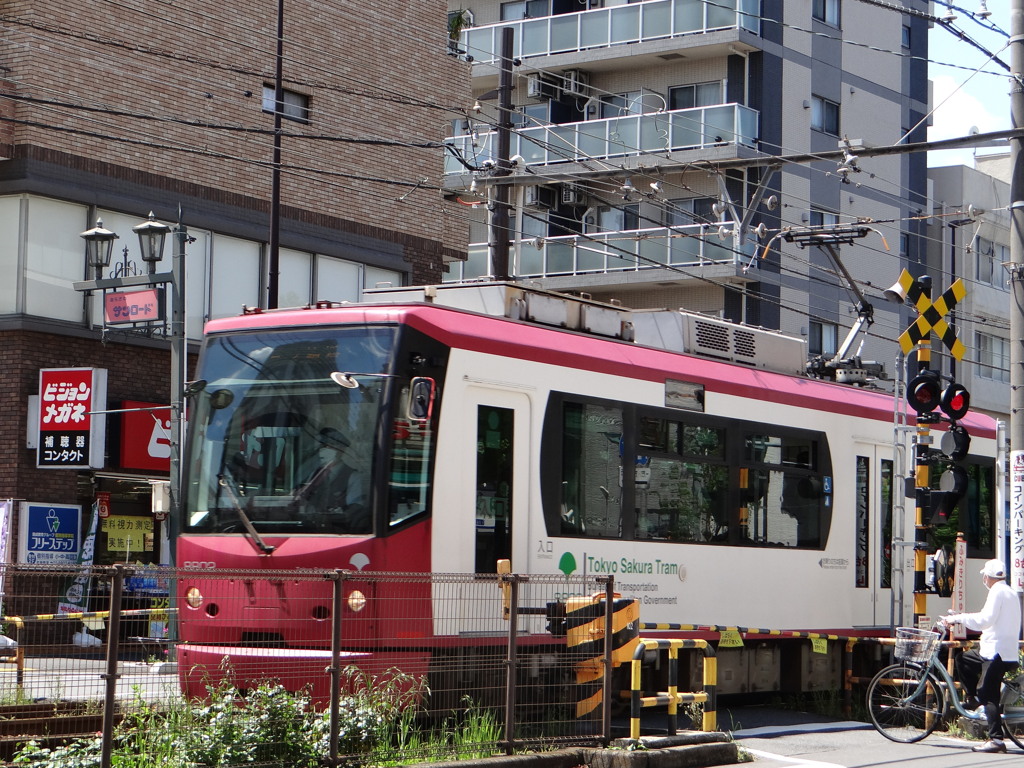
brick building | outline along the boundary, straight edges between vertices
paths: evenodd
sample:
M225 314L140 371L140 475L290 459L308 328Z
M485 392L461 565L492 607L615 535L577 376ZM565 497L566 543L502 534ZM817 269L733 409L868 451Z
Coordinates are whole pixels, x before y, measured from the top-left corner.
M140 428L123 413L108 414L102 465L79 470L36 467L40 369L98 368L108 371L106 409L120 409L126 402L166 404L169 398L168 347L165 324L121 326L103 333L102 295L77 292L72 284L88 278L82 234L98 222L119 235L107 275L146 271L131 229L152 211L158 221L187 226L185 329L193 359L204 320L237 313L241 307L297 306L323 300L357 300L365 286L438 282L447 262L464 254L467 223L438 192L444 164L440 143L468 89L469 65L448 54L443 0L392 5L320 3L307 0L164 4L136 0L72 4L48 0L13 0L5 4L0 34L0 260L5 278L0 288L0 354L6 374L0 384L6 414L0 422L0 497L23 509L21 502L81 505L84 528L96 496L109 500L111 516L151 519L151 480L167 480L167 468L153 470L144 445L162 452L165 425L150 412ZM163 522L146 523L142 551L113 552L102 527L96 544L99 562L158 562ZM122 447L122 437L153 424L152 439ZM10 537L10 559L18 561L17 526ZM276 258L270 221L279 209ZM281 108L277 111L276 70L280 60ZM275 142L281 159L275 183ZM167 254L157 271L169 270Z

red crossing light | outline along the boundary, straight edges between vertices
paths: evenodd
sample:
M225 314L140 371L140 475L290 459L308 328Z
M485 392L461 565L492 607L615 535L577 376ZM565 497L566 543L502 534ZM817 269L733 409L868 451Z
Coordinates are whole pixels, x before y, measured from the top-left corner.
M957 421L963 418L968 412L970 405L970 395L964 386L956 383L951 383L943 393L941 399L940 406L943 412L953 421Z
M934 410L940 403L942 399L941 381L937 372L929 370L923 370L909 382L907 389L907 401L912 410L920 414L928 413Z

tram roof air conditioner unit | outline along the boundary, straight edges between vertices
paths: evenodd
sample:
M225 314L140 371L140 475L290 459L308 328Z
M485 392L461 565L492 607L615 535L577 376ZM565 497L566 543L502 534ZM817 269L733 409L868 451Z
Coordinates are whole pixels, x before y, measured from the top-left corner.
M564 205L576 206L585 204L586 200L586 196L584 190L575 184L563 184L561 187L561 203Z
M565 95L584 98L588 96L589 92L589 75L585 72L575 69L567 70L562 73L562 90Z
M551 208L555 207L555 190L549 186L539 185L526 186L524 192L524 205L529 207L542 208Z
M557 96L558 87L549 77L536 73L527 76L527 96L531 98L537 98L552 99Z

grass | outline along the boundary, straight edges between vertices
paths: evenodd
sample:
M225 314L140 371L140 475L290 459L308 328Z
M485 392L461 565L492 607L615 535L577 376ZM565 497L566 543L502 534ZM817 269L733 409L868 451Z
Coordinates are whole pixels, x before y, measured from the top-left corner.
M138 700L115 730L111 764L116 768L224 768L249 764L284 765L294 768L318 768L331 754L331 726L329 713L315 710L307 693L290 693L279 684L269 680L243 695L226 683L209 687L206 701L156 705ZM347 766L395 766L411 761L431 762L484 757L492 754L502 737L502 724L467 697L462 700L461 707L436 724L424 716L430 693L423 681L392 670L376 678L352 668L345 671L336 749ZM99 768L102 742L97 736L53 747L30 741L15 755L13 764L33 768Z

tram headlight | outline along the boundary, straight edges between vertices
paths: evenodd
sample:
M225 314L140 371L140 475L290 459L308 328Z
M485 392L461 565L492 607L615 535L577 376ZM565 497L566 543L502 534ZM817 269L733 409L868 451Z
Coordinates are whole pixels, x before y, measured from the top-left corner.
M199 608L202 604L204 599L202 593L197 587L193 586L188 589L185 594L185 599L188 606L194 609Z
M366 595L358 590L353 590L348 596L347 603L350 610L357 613L361 611L365 608L367 601Z

